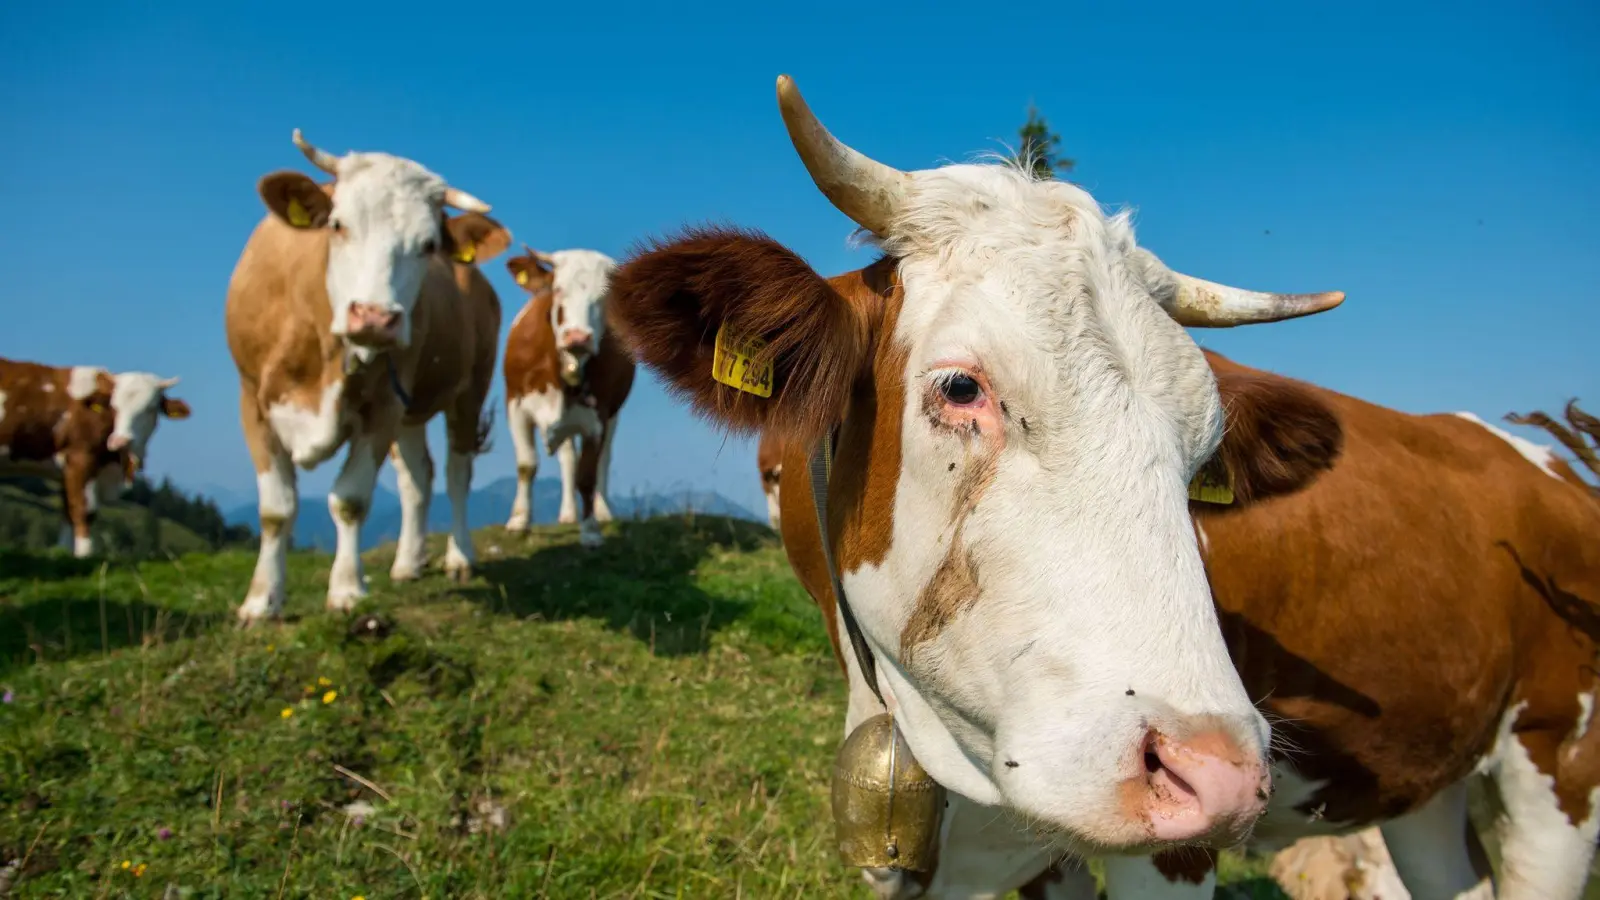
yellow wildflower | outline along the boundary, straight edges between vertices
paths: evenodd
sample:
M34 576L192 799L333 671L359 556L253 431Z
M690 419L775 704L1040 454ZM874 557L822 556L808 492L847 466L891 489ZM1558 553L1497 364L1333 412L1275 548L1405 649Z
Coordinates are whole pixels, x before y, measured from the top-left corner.
M275 651L275 644L270 643L266 645L266 651L270 653Z
M324 687L328 687L332 685L331 681L325 677L318 677L318 685Z
M132 864L130 860L124 860L121 865L121 868L125 870L130 868Z
M333 690L326 691L321 699L324 704L331 704L337 697L337 691Z
M312 694L315 690L315 686L308 684L303 687L303 693L307 695Z
M147 868L147 864L139 863L133 870L134 877L142 877Z
M293 708L287 707L282 710L280 714L281 718L286 719L290 718L293 714Z
M351 900L365 900L364 895L356 895L351 898Z

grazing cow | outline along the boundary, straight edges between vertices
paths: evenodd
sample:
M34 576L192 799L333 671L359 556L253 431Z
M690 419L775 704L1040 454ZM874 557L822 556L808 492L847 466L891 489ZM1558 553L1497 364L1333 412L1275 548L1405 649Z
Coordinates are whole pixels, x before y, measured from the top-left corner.
M925 889L906 869L866 870L882 896L994 896L1031 880L1061 852L1147 852L1194 843L1227 845L1245 835L1266 804L1269 729L1232 667L1212 602L1189 511L1188 485L1223 437L1223 406L1206 359L1182 326L1230 326L1312 314L1338 305L1343 294L1278 295L1247 292L1179 275L1137 245L1127 216L1109 216L1078 186L1035 179L1020 165L956 165L905 174L840 144L814 117L789 78L781 77L777 96L791 139L816 184L834 205L875 237L886 255L866 268L825 280L788 249L755 232L707 228L643 248L612 276L612 322L638 357L700 412L737 433L774 432L785 444L784 470L805 471L810 449L836 434L835 463L826 487L825 545L810 490L783 490L781 524L790 564L819 605L851 686L845 733L887 709L920 765L948 791L940 861ZM1142 860L1115 857L1106 866L1114 890L1143 877ZM825 548L842 579L843 599L833 592Z
M184 419L191 413L186 403L165 393L179 380L140 372L113 374L97 367L57 367L0 358L0 475L31 475L60 483L62 502L73 539L74 556L85 557L96 551L90 530L100 504L118 496L142 467L159 418Z
M313 469L348 444L349 451L328 499L338 538L327 594L328 609L347 610L366 594L358 540L381 463L392 445L403 509L402 530L391 575L394 580L415 579L424 563L423 535L434 470L425 439L425 423L442 412L450 444L445 473L453 520L443 568L457 579L469 576L475 559L465 512L474 456L483 450L487 427L480 418L493 375L500 318L499 299L475 264L507 249L511 234L485 213L489 207L413 161L379 153L354 152L339 158L305 142L296 130L294 141L312 163L336 179L325 186L298 172L280 171L261 178L258 191L269 212L255 228L236 266L229 286L226 321L229 345L240 376L242 425L257 473L262 540L258 564L238 617L246 622L280 614L284 599L285 557L297 509L296 468ZM466 211L447 217L445 206Z
M782 469L783 443L775 432L763 432L758 446L757 463L767 504L770 525L775 530L780 530L780 480Z
M524 531L531 522L531 497L538 461L535 428L544 433L547 451L558 458L563 492L557 522L577 522L575 494L584 506L579 538L584 547L598 547L603 539L598 525L613 519L607 500L609 468L618 415L635 378L635 363L605 324L605 295L614 260L592 250L563 250L546 255L525 246L525 254L508 260L506 266L530 298L513 323L504 360L508 421L517 457L518 488L506 529ZM581 454L575 450L574 439L582 438Z

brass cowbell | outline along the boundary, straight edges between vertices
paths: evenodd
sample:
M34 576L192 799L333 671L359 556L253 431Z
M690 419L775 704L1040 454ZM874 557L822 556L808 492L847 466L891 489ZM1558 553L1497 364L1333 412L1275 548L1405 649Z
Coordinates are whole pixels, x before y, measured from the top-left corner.
M885 712L864 721L846 738L836 757L832 783L832 806L840 855L846 866L888 868L912 871L929 871L934 864L941 819L945 804L945 789L931 778L916 760L890 714Z

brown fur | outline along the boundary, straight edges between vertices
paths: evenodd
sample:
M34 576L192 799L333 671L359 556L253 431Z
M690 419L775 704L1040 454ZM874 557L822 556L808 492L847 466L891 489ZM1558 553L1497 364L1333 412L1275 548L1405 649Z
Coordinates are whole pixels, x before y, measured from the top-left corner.
M500 319L498 295L475 265L452 261L464 245L473 245L475 262L485 261L509 244L510 236L494 219L475 213L445 218L441 245L429 267L412 315L412 344L389 352L398 382L410 393L410 409L403 409L381 358L346 375L344 341L331 333L332 313L324 281L330 232L323 227L297 228L285 222L283 207L291 195L309 209L328 191L299 173L276 173L261 180L260 193L270 212L257 224L237 263L230 282L225 317L229 346L240 376L242 425L257 473L287 454L270 431L268 409L284 403L316 411L325 388L342 379L345 383L341 408L345 440L357 433L373 434L380 459L389 449L401 424L419 426L442 412L446 417L450 448L459 453L477 453L481 410L492 382ZM283 524L263 522L263 529Z
M784 446L781 438L775 432L763 432L757 450L757 466L764 492L770 493L780 485Z
M36 363L0 358L0 391L6 396L0 412L0 447L6 451L0 458L0 476L32 476L60 482L63 511L75 536L87 539L96 516L85 495L103 470L119 470L126 485L140 466L127 450L113 452L106 447L114 427L115 413L111 406L113 379L105 372L98 373L94 392L85 398L72 398L68 391L73 367L54 367ZM176 399L163 401L181 418L189 413L187 405Z
M1588 815L1587 789L1600 782L1600 738L1573 739L1579 692L1597 688L1593 665L1600 634L1600 508L1574 485L1550 477L1485 428L1456 416L1412 416L1251 369L1209 353L1231 417L1222 452L1244 496L1261 498L1229 507L1194 505L1205 539L1207 568L1230 650L1248 691L1287 723L1278 726L1303 752L1293 760L1304 776L1331 782L1305 805L1332 821L1366 823L1404 813L1469 772L1491 746L1501 717L1513 704L1527 700L1517 735L1541 771L1554 777L1563 809L1575 823Z
M658 241L634 253L613 275L609 314L613 330L635 357L662 373L670 391L736 434L770 430L797 446L810 446L839 420L854 382L869 359L872 320L793 253L759 232L724 229L691 229L672 241ZM774 363L774 393L770 400L715 382L711 375L715 337L723 325L733 334L767 340L766 357Z

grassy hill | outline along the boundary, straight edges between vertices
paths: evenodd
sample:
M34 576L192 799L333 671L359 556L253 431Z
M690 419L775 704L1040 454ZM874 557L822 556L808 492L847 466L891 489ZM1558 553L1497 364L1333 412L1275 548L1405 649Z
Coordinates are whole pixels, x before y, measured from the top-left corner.
M525 537L480 531L481 575L460 587L436 574L409 586L388 583L388 549L367 553L376 635L321 610L329 558L312 552L291 553L288 621L242 632L232 618L255 563L250 550L111 563L0 551L0 871L13 860L16 897L461 897L867 897L857 874L836 862L828 804L829 772L841 733L844 684L813 607L764 525L699 516L616 523L602 551L581 553L573 527L542 528ZM1282 897L1256 863L1228 857L1223 897Z
M129 550L136 542L160 547L163 551L179 555L210 550L210 542L178 522L156 515L147 507L125 503L115 503L101 509L91 529L99 544L114 553ZM0 546L47 546L56 544L66 520L62 513L58 490L53 486L43 490L26 479L10 483L0 483ZM144 534L153 529L156 534L147 538Z

